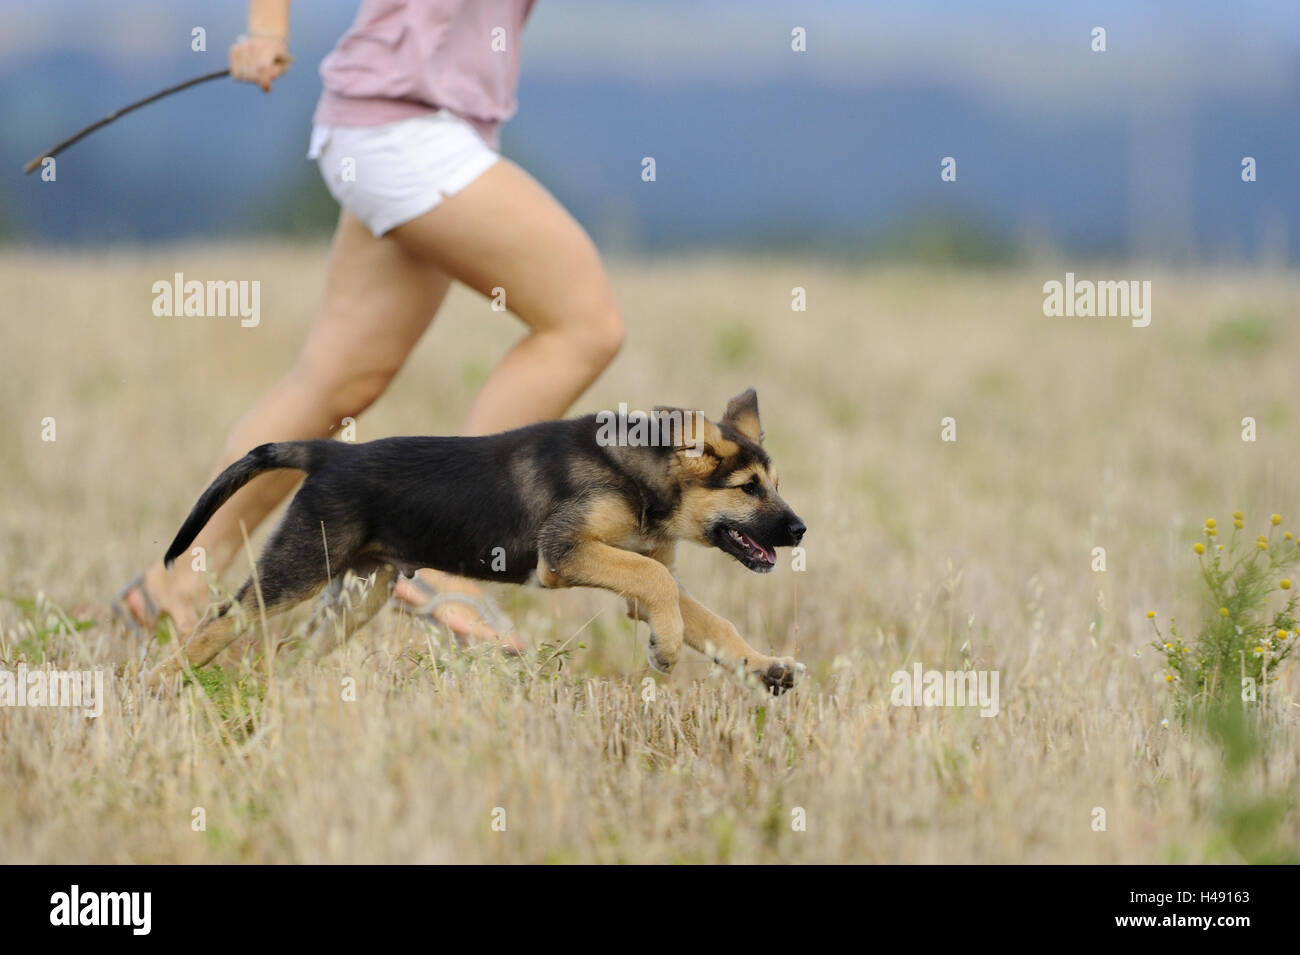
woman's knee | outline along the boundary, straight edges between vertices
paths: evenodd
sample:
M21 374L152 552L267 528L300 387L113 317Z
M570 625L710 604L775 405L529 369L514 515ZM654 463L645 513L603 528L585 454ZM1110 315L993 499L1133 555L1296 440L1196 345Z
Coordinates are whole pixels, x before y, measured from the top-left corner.
M598 371L610 364L622 348L626 335L624 323L620 312L612 301L597 303L575 312L563 328L563 335L583 361Z

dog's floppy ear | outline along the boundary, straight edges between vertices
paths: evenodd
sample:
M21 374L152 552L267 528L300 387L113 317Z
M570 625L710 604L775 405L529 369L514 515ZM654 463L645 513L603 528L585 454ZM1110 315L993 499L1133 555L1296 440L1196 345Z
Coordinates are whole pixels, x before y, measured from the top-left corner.
M756 391L752 387L729 400L723 416L723 421L756 443L761 443L763 436L759 415Z
M657 406L652 410L658 434L665 443L671 443L676 450L686 452L693 457L707 454L719 459L718 447L723 438L717 426L700 411L675 407Z

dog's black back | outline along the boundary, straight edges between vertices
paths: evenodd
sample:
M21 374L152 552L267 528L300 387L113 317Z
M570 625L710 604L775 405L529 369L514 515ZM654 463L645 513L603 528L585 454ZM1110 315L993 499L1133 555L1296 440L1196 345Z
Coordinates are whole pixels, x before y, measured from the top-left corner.
M348 513L336 514L337 521L361 525L364 538L382 547L376 556L407 570L428 567L475 578L522 583L536 570L540 532L555 503L599 487L575 488L571 477L574 460L598 461L604 457L596 443L593 418L539 424L486 437L398 437L374 441L365 446L327 442L332 448L323 465L311 473L300 492L309 511L322 514L328 528L330 508L346 507ZM605 488L620 484L618 472L605 468Z
M188 546L216 509L255 474L278 468L295 468L309 472L290 509L305 521L282 524L279 533L295 535L290 544L304 553L363 555L392 563L404 572L429 567L469 577L513 583L524 583L536 569L543 526L563 527L555 512L558 506L573 508L576 522L583 503L595 495L614 491L653 518L671 508L673 495L655 481L672 449L663 447L609 448L600 445L596 416L544 422L494 435L469 437L393 437L360 444L323 440L264 444L224 471L203 494L166 554L168 566Z

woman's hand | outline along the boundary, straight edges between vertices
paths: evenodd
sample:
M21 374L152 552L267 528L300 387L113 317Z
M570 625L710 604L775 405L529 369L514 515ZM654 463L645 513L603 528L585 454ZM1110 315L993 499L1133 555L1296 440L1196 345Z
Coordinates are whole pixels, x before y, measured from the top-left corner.
M229 62L232 77L239 81L255 83L265 92L269 92L273 81L285 73L292 61L285 37L258 33L240 37L230 49Z

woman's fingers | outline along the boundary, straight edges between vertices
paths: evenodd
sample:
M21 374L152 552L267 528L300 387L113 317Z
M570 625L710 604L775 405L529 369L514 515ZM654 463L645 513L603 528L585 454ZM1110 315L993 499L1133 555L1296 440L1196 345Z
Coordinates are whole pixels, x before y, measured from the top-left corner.
M283 41L273 41L271 46L264 53L260 51L255 57L257 82L265 92L270 92L271 83L286 71L291 60L288 54L287 48Z
M264 92L269 92L273 81L284 74L292 60L285 41L274 37L253 36L242 37L231 47L229 60L232 77L238 81L256 83Z

